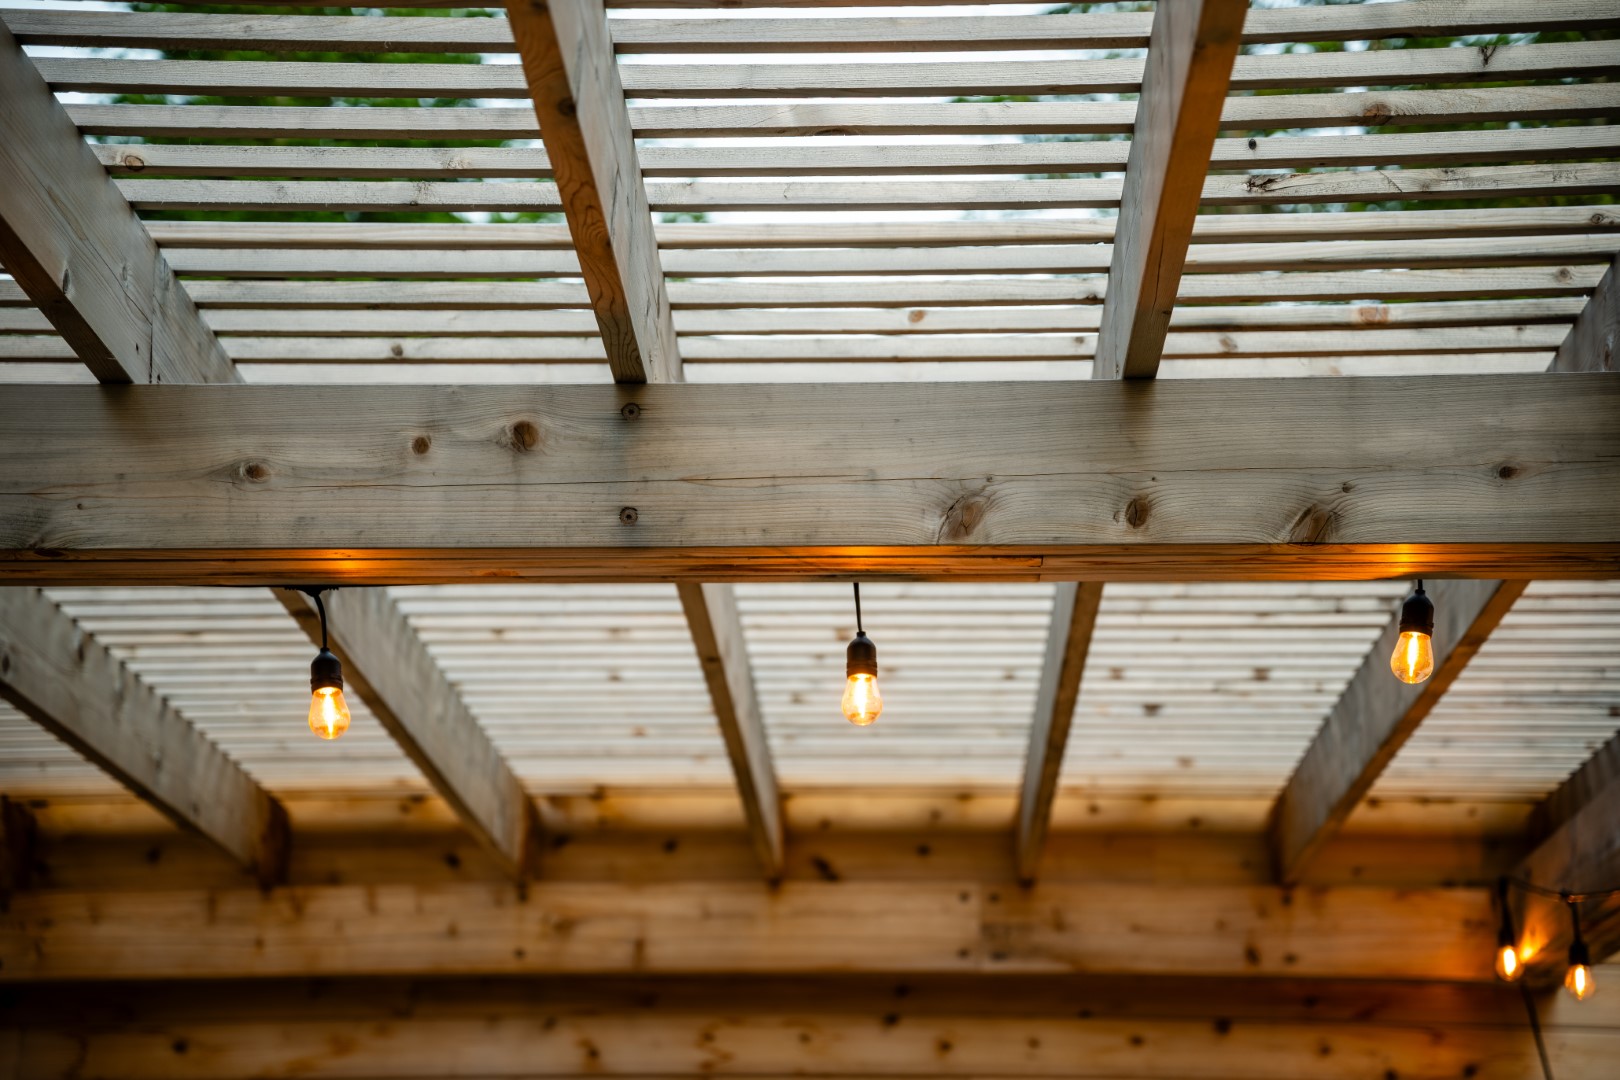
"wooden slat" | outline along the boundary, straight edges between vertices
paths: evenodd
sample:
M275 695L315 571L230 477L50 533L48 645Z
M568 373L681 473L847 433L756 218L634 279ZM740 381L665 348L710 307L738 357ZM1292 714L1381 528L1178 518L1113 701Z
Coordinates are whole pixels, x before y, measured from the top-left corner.
M621 383L680 381L680 359L645 190L601 0L507 0L508 19L521 54L523 73L556 178L556 186L614 376Z
M1475 268L1409 271L1397 274L1357 271L1188 276L1183 279L1180 298L1190 318L1200 318L1195 305L1260 303L1288 300L1359 302L1499 298L1580 297L1594 289L1603 275L1598 265L1574 265L1543 268ZM693 280L672 282L669 292L673 309L716 311L753 308L789 308L1028 307L1032 305L1098 304L1107 282L1099 276L1062 279L1017 278L954 282L920 280L737 282ZM186 289L202 309L362 309L513 310L586 309L589 301L581 284L559 281L493 283L456 281L436 283L371 281L347 282L193 280ZM10 282L0 280L0 306L22 306L28 298ZM1383 319L1382 309L1374 305L1368 319Z
M1494 327L1499 332L1489 348L1543 341L1539 334L1569 324L1584 306L1580 299L1417 302L1398 304L1337 304L1180 307L1173 312L1167 345L1182 340L1178 332L1243 332L1251 338L1242 344L1251 352L1261 345L1251 335L1277 330L1387 331L1453 327L1480 346ZM681 334L876 334L897 335L1049 333L1079 333L1098 329L1100 309L1092 307L973 308L680 310L674 319ZM209 308L204 318L217 333L254 336L419 337L587 337L595 332L594 316L584 311L463 311L398 308L391 310ZM0 306L0 334L50 334L53 328L37 310ZM1289 339L1302 345L1330 343L1338 353L1382 348L1382 338L1366 343L1342 335L1329 338L1294 333ZM1450 348L1453 342L1431 336L1419 340Z
M535 870L539 838L539 816L521 783L385 588L361 588L327 592L323 598L328 614L329 647L343 664L345 680L456 813L458 818L508 876L521 880ZM273 592L315 645L320 643L322 631L313 602L302 593L280 588Z
M1021 882L1034 881L1045 843L1085 663L1103 591L1102 582L1065 582L1057 585L1025 763L1015 831L1015 870Z
M1135 101L1019 102L996 103L806 103L631 106L631 129L640 138L682 138L856 134L1072 134L1117 134L1132 131L1137 107ZM533 109L483 105L477 108L375 107L361 109L279 106L141 105L69 104L69 115L87 134L201 138L501 139L539 138ZM1265 132L1290 128L1353 127L1590 119L1612 116L1620 100L1620 86L1610 83L1245 96L1227 98L1222 106L1221 129Z
M1112 242L1115 219L1099 217L1066 220L1032 219L1002 221L815 223L806 226L768 221L743 225L666 223L654 225L660 250L726 248L965 246ZM150 222L149 233L165 248L343 248L350 249L429 248L455 250L545 250L570 248L571 241L566 224L503 225L492 229L482 224L189 221ZM1355 218L1357 241L1464 240L1527 235L1538 244L1579 234L1592 238L1620 233L1620 212L1604 205L1444 210L1360 211ZM1257 215L1207 214L1194 221L1194 245L1342 241L1345 219L1341 211ZM1189 257L1201 256L1196 246Z
M0 158L0 261L99 379L105 382L232 382L238 376L142 226L8 29L0 24L0 139L8 149Z
M752 177L810 175L1081 174L1123 169L1132 143L1110 140L888 146L648 147L638 151L644 175ZM114 175L199 177L274 176L317 178L532 178L552 175L548 154L537 148L408 148L101 144L92 149ZM1323 136L1215 140L1206 165L1216 169L1461 164L1495 161L1542 161L1620 154L1620 124L1393 135ZM1195 196L1203 181L1202 170L1188 180Z
M1297 883L1310 859L1344 822L1389 763L1460 674L1525 589L1526 581L1429 581L1427 590L1435 606L1434 673L1427 681L1413 686L1399 681L1390 672L1389 659L1399 635L1399 612L1382 632L1308 748L1273 808L1269 837L1278 877L1285 884ZM1513 466L1503 467L1511 477Z
M613 64L605 18L595 46L631 98L745 98L1042 95L1086 93L1137 93L1145 70L1141 59L814 64ZM271 96L427 97L473 99L522 98L530 92L514 65L430 64L354 64L341 62L142 60L40 57L36 66L53 88L60 91ZM1602 75L1620 64L1620 42L1600 40L1536 45L1255 55L1237 58L1231 70L1231 87L1239 90L1399 85ZM508 16L522 52L526 45L522 19L514 19Z
M1620 325L1620 256L1616 256L1566 338L1555 355L1550 370L1560 372L1612 372L1620 369L1616 356Z
M285 875L289 840L286 814L281 805L205 736L37 589L0 589L0 695L182 827L201 834L269 886Z
M1620 456L1620 382L1593 375L1167 382L1145 413L1127 388L1114 385L650 386L634 392L640 419L624 418L624 387L468 388L449 398L433 387L139 387L111 397L92 387L12 387L0 403L0 460L6 577L91 581L137 580L141 563L197 552L182 580L363 583L411 580L397 559L435 567L441 581L477 578L484 563L575 566L578 578L638 578L637 559L661 561L669 576L727 581L760 574L747 559L802 559L788 577L830 572L819 567L883 566L884 552L923 564L1010 558L1025 575L1090 576L1078 568L1141 559L1163 578L1179 578L1177 556L1202 558L1202 577L1268 577L1292 559L1292 575L1333 574L1337 558L1365 553L1376 577L1452 573L1572 576L1570 556L1590 544L1581 572L1601 577L1620 530L1620 508L1609 497ZM702 573L714 548L728 548L725 573ZM1230 424L1242 414L1266 416L1262 430Z
M950 881L902 883L785 883L776 889L726 882L685 882L638 886L597 883L537 883L520 894L491 884L318 886L262 894L256 890L90 893L60 890L20 895L0 921L0 980L318 976L401 974L598 974L920 972L1105 973L1489 980L1493 936L1489 889L1320 888L1299 903L1275 888L1114 884L1044 886L1031 890Z
M775 881L781 878L786 857L781 799L733 588L725 584L681 582L677 587L736 781L752 844L768 880Z
M858 181L655 181L645 184L651 210L663 212L790 210L992 209L1107 208L1117 206L1123 186L1117 178L1055 180L894 180L877 183ZM558 185L549 183L464 183L440 181L307 181L175 179L123 179L115 182L130 202L140 210L317 210L362 212L481 211L556 211L564 208ZM1235 206L1438 199L1500 199L1513 197L1606 195L1620 189L1620 163L1591 163L1209 176L1200 200L1205 204Z
M839 17L802 19L759 18L625 19L611 22L614 46L619 53L827 52L1038 49L1127 49L1147 46L1152 16L1141 11L1048 15L962 16L949 18ZM153 13L38 11L12 9L5 16L14 34L25 44L115 48L220 49L362 52L513 52L511 36L497 20L323 16L280 17ZM1532 11L1497 0L1460 7L1445 0L1418 0L1385 12L1354 7L1322 13L1263 9L1248 13L1243 40L1258 43L1599 29L1620 24L1620 18L1600 0L1545 1Z

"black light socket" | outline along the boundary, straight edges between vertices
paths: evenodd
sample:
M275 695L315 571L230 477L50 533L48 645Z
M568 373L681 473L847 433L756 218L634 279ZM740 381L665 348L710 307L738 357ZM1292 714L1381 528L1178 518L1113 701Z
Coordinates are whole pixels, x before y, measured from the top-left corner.
M1435 604L1427 597L1420 582L1414 592L1407 597L1402 605L1399 628L1400 633L1414 632L1433 637Z
M327 649L322 648L311 665L311 682L312 692L324 689L343 690L343 681L341 663L337 657Z
M872 640L865 635L864 630L858 630L856 636L850 643L847 650L846 676L867 675L876 678L878 673L876 648Z

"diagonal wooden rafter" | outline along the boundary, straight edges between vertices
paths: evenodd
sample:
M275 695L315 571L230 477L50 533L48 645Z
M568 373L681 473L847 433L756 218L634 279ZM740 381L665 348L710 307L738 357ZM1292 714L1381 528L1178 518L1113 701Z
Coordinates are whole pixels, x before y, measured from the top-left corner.
M1273 808L1270 836L1274 861L1283 882L1294 883L1312 854L1338 828L1528 584L1526 581L1435 582L1429 591L1437 606L1436 669L1434 676L1420 687L1408 687L1390 678L1385 661L1398 634L1399 616L1392 620L1338 702ZM1597 286L1549 366L1549 372L1597 372L1614 371L1617 329L1620 325L1620 291L1615 282L1620 263L1618 256Z
M1267 835L1278 877L1283 884L1297 883L1310 859L1340 827L1386 767L1455 680L1526 587L1527 582L1460 580L1428 582L1427 592L1435 604L1434 673L1426 682L1412 686L1394 678L1388 663L1400 631L1398 613L1385 628L1323 724L1273 806Z
M602 0L507 0L507 12L575 248L615 380L626 383L681 381L681 363L647 198Z
M1248 0L1184 0L1156 7L1125 177L1107 290L1093 368L1094 379L1154 378L1174 305L1248 7Z
M206 326L147 231L4 23L0 25L0 144L0 262L100 381L112 383L185 382L237 382L236 369Z
M1620 736L1615 735L1541 803L1532 814L1530 831L1535 847L1515 870L1513 876L1543 888L1578 893L1584 890L1606 890L1620 883ZM1509 897L1527 976L1536 981L1563 975L1572 928L1566 903L1513 890ZM1601 963L1620 951L1620 896L1605 896L1583 901L1580 906L1582 931L1594 962Z
M322 597L328 612L329 649L343 662L346 685L363 699L379 721L456 812L465 828L485 847L508 875L522 881L535 867L540 831L538 812L516 776L384 587L330 591ZM300 591L272 590L314 644L322 640L319 619L313 602Z
M0 695L178 824L205 836L268 886L284 879L289 845L287 814L278 802L212 742L37 588L0 589Z
M1075 707L1103 590L1102 582L1064 582L1057 585L1023 778L1016 822L1015 851L1016 871L1020 881L1031 882L1035 878L1046 837Z
M681 582L677 587L736 779L752 842L768 878L774 881L782 877L785 855L784 829L780 794L745 645L733 587L728 584Z

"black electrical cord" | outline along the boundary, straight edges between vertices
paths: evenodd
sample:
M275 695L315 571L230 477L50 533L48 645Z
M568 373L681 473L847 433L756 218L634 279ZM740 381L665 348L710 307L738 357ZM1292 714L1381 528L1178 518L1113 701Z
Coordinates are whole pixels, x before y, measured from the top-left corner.
M855 609L857 617L857 629L858 633L865 633L862 624L860 595L859 588L859 582L853 583Z
M321 589L314 589L309 591L316 605L320 621L321 631L321 642L320 647L322 651L328 651L327 626L327 617L321 595Z
M1545 1080L1553 1080L1549 1057L1534 1000L1528 984L1520 979L1519 985L1527 1016L1528 1022L1540 1060L1542 1074Z

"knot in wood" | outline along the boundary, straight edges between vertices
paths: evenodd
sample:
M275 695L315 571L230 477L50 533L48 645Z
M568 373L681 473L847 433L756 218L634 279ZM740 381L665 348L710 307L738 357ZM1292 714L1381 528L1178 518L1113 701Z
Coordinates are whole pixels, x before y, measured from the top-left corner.
M556 109L559 115L571 118L576 116L577 109L575 101L570 97L564 97L557 102Z
M240 478L250 482L263 482L269 479L271 471L268 465L260 461L250 460L241 463L238 469L238 474Z
M639 516L637 509L633 507L623 507L619 512L618 517L621 524L628 525L633 525L637 523Z
M1142 528L1148 521L1152 511L1152 503L1146 496L1138 495L1129 502L1124 511L1124 518L1129 527L1133 529Z
M414 453L419 455L427 453L431 446L431 438L426 435L418 435L412 441L411 448Z
M631 421L638 419L642 411L641 407L636 402L630 402L621 407L620 412L621 416L625 419Z
M134 154L129 154L122 157L121 164L125 169L134 172L142 171L146 166L144 159Z
M980 492L960 495L944 511L938 533L938 540L942 542L962 540L970 536L983 520L988 509L990 500Z
M1336 529L1338 515L1331 509L1313 505L1302 511L1292 526L1288 542L1295 544L1316 544L1329 542Z
M536 424L526 419L513 423L506 433L503 443L509 448L521 452L532 451L540 443L540 433Z

